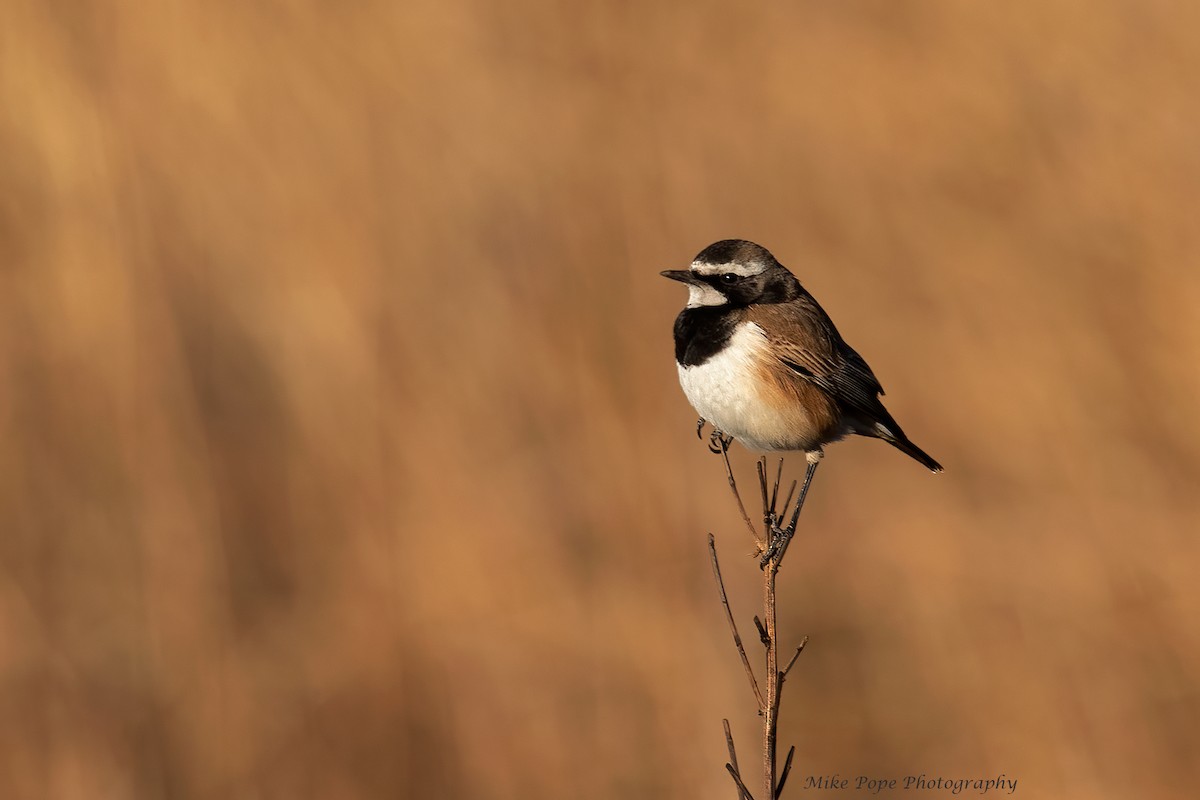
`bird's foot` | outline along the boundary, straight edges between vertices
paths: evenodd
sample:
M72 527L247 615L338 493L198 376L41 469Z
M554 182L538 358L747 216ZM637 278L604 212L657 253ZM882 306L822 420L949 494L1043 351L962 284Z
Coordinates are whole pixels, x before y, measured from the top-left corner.
M702 432L703 428L707 421L702 417L700 417L697 422L696 431L697 438L703 440Z
M760 559L760 568L765 568L772 559L785 550L787 544L795 533L795 525L790 525L785 528L780 528L776 520L772 519L769 526L770 534L770 540Z
M708 447L712 453L722 455L728 452L728 450L734 438L726 435L718 429L714 429L711 433L709 438Z
M779 527L779 521L788 516L787 509L788 503L785 499L784 508L778 517L772 510L766 520L769 533L769 540L760 560L760 568L765 568L773 562L777 569L796 530L800 513L803 507L812 480L823 456L823 450L819 447L806 453L807 466L804 481L790 515L790 519L786 527Z

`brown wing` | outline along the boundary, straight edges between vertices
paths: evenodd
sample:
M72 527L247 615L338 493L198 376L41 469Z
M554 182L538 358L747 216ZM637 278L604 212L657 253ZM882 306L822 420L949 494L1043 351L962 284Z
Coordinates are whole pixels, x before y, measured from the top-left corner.
M829 317L811 296L806 293L787 303L751 306L747 319L756 322L765 331L773 353L798 378L815 385L831 396L846 409L873 420L888 417L877 397L884 391L864 359L843 341Z

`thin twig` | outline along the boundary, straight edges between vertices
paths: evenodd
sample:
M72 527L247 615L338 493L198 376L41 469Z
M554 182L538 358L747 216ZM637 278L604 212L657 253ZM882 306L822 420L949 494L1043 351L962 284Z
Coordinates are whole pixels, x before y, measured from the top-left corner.
M790 772L796 747L792 745L789 750L774 794L775 800L780 798L785 784Z
M737 769L738 765L735 747L728 718L723 720L723 727L730 759L730 763Z
M764 455L760 460L756 462L756 470L759 483L763 511L764 533L765 537L769 540L770 536L770 526L772 521L769 512L770 507L768 493L766 474L766 458Z
M766 647L770 647L770 638L762 622L756 614L753 619L755 625L759 633L761 643Z
M770 511L773 516L776 511L776 504L779 494L779 489L781 482L784 459L780 457L776 477L772 489L770 505Z
M710 533L708 539L713 571L718 587L723 608L737 649L760 709L766 708L766 703L747 656L731 610L719 565L714 536Z
M732 764L727 763L725 766L733 779L737 787L742 794L745 800L755 800L740 777L737 770L733 766Z
M805 635L787 665L783 670L780 676L780 681L785 680L788 674L807 644L809 637Z
M795 507L793 511L793 516L789 524L789 528L795 528L799 514L802 510L815 473L821 461L811 461L806 466L806 470L804 480L797 498Z
M739 771L735 747L728 719L723 719L723 725L730 759L730 763L736 773ZM739 787L739 800L746 800L749 796L747 792L743 791L743 787Z
M725 444L721 449L721 454L725 464L728 482L732 492L736 500L737 505L745 524L761 553L765 549L765 545L760 541L759 536L746 511L737 486L733 473L728 454L729 447Z
M778 513L778 518L781 518L786 515L787 511L798 484L794 479L791 484L783 504Z
M785 554L795 531L799 515L803 507L814 476L820 461L808 461L804 482L796 501L792 516L788 526L784 532L785 537L778 550L776 562L780 562Z
M777 620L776 611L776 580L779 564L779 553L771 556L764 569L763 601L764 609L764 626L770 643L766 649L766 700L763 710L763 737L762 741L763 767L763 789L765 797L774 798L776 783L776 749L780 695L779 689Z
M783 459L779 463L773 485L768 489L766 457L756 463L765 534L761 541L750 522L738 490L726 448L722 448L728 481L744 521L759 545L760 565L763 571L763 616L753 618L765 651L765 682L761 688L754 674L732 614L720 569L713 535L709 533L709 545L713 569L725 613L735 644L758 703L762 724L762 796L769 800L778 800L792 768L796 748L790 747L777 782L777 743L780 705L784 682L807 644L808 636L804 638L781 671L777 624L776 583L779 569L796 529L819 459L810 460L798 495L796 481L792 481L782 507L777 506L782 479ZM753 800L741 777L728 720L724 724L730 760L726 767L738 788L740 800ZM787 526L781 529L778 522L791 516Z

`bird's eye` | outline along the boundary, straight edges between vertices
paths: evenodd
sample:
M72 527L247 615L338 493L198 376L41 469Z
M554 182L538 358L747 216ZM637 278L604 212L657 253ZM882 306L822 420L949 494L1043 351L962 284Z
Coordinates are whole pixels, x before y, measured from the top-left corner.
M736 274L732 273L726 273L721 276L721 281L726 284L733 284L738 282L740 276Z

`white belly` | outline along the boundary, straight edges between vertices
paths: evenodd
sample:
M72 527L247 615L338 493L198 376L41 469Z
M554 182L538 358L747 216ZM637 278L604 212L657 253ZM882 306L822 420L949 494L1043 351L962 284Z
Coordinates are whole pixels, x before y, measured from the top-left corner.
M762 352L767 342L762 330L755 323L741 325L734 333L727 347L701 365L688 367L678 366L681 386L690 403L702 417L719 430L736 438L749 448L760 450L779 450L783 442L776 440L776 434L785 431L786 421L761 400L754 388L760 379Z

